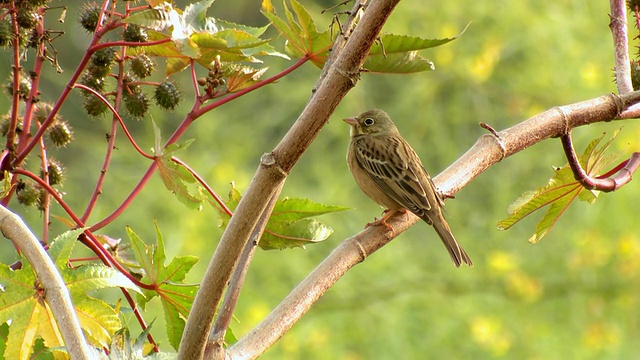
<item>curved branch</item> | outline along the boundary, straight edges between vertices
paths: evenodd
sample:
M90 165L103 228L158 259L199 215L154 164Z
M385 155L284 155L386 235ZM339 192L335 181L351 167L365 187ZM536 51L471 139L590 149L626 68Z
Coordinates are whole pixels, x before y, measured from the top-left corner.
M361 20L339 55L331 65L326 77L318 87L316 91L296 122L272 152L264 155L253 180L239 204L224 233L211 259L196 297L184 331L178 354L179 359L198 359L202 357L213 318L227 283L244 247L263 212L271 213L272 208L266 205L273 195L279 192L285 181L287 174L309 146L343 97L355 85L362 65L379 32L399 0L382 0L372 2L365 11Z
M75 312L69 292L61 276L56 270L55 265L33 233L28 228L21 218L4 207L0 205L0 229L5 237L9 238L18 246L34 269L41 285L45 290L45 298L53 313L64 340L66 349L72 359L86 359L95 358L99 355L90 348L84 338L80 324Z
M551 109L508 129L481 136L473 147L439 175L434 178L435 184L449 196L453 195L481 173L506 157L512 155L548 138L561 136L574 127L615 119L625 108L640 101L640 92L634 92L623 96L609 95L582 102ZM227 350L227 359L254 359L275 343L281 337L308 311L315 302L351 268L388 243L393 239L385 227L377 226L367 228L354 236L346 239L293 290L262 322ZM393 228L396 237L421 219L409 212L392 216L388 221Z

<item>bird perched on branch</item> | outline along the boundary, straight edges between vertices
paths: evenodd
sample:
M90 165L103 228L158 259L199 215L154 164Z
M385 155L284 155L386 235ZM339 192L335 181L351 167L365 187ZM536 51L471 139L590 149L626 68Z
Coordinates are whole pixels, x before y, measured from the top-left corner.
M374 201L387 209L383 217L367 225L383 225L393 233L393 228L386 221L396 212L410 211L434 227L457 267L464 263L471 266L472 262L464 250L455 239L442 213L443 202L432 180L414 150L401 135L388 114L381 110L375 109L364 112L356 117L343 119L351 128L351 138L347 154L347 163L357 183L363 192Z

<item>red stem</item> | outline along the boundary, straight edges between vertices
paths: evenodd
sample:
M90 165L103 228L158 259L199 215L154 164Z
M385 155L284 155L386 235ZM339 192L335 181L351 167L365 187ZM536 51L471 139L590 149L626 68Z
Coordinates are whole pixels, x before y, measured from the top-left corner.
M167 141L165 147L176 142L196 119L205 113L211 110L243 95L275 81L290 73L310 59L306 56L287 69L263 81L257 83L252 86L230 95L208 106L197 109L198 102L195 103L192 109ZM149 180L157 167L157 163L155 160L131 192L119 206L109 215L100 221L90 227L91 232L97 230L107 225L119 216L132 202Z
M172 155L171 160L174 162L181 165L187 169L206 190L215 200L220 206L225 213L230 216L233 216L233 212L229 209L221 198L209 185L201 176L185 163Z

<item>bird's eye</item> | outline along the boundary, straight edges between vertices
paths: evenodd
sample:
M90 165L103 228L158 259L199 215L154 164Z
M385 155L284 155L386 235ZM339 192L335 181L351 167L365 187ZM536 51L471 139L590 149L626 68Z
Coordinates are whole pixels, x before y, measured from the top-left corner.
M374 124L374 120L371 118L367 118L364 120L364 124L368 126L370 126Z

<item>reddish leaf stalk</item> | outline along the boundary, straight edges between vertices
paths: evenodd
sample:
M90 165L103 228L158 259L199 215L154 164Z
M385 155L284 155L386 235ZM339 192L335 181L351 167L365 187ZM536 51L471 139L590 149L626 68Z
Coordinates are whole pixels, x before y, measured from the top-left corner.
M195 107L199 104L194 104L194 108L188 113L186 117L166 142L165 147L176 142L186 131L194 121L205 113L215 108L250 92L258 89L275 81L292 72L306 62L309 59L306 57L301 59L292 66L273 76L252 86L230 95L208 106L200 108ZM157 168L157 163L155 160L149 167L146 172L131 192L119 206L109 215L90 227L91 231L97 230L105 226L121 215L124 211L141 191Z
M205 189L214 199L220 207L227 215L232 216L233 212L228 208L222 199L209 185L202 177L189 166L181 160L172 155L171 160L174 162L182 166L190 173L194 176L194 177Z
M640 153L634 153L625 166L620 169L615 176L606 178L589 176L581 167L573 146L570 134L569 132L561 137L562 144L570 166L574 174L574 178L586 189L607 192L615 191L631 181L632 175L640 165Z

